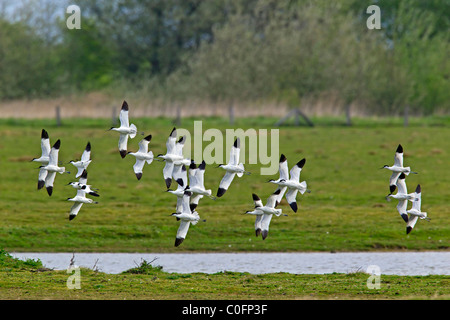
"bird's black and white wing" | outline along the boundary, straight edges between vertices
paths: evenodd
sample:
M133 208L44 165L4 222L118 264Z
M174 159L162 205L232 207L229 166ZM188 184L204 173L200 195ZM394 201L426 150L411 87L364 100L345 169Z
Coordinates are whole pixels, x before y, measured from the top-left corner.
M271 214L264 214L262 215L261 224L261 233L263 241L266 237L267 237L269 229L269 226L273 215Z
M219 197L223 196L228 189L236 174L231 172L229 172L227 171L221 181L219 185L219 188L217 193L217 197Z
M398 212L402 218L405 222L408 222L408 216L406 210L407 212L407 206L408 200L399 200L398 203L397 207L396 207Z
M133 164L133 169L136 176L139 181L142 177L143 173L143 169L145 162L145 160L143 160L136 158L136 161L134 165Z
M238 136L235 141L232 147L231 147L229 160L228 164L231 165L237 165L239 164L240 150L240 139Z
M175 242L175 247L179 246L184 240L186 237L191 222L186 220L180 220L180 224L177 231Z
M294 212L297 212L298 207L297 205L296 198L298 190L299 189L293 188L288 188L287 192L286 193L286 199L289 204L291 208Z
M420 212L421 210L421 188L420 184L418 185L417 186L414 194L415 198L412 203L412 209L414 209Z
M58 139L53 146L50 151L49 156L49 165L58 166L58 157L60 146L60 140Z
M127 146L128 138L128 134L123 134L121 133L119 137L119 139L118 146L121 157L123 158L126 156L127 152Z
M252 196L252 198L254 202L255 208L263 207L263 205L262 201L259 197L259 196L253 193Z
M278 187L275 192L279 192L276 200L279 204L280 203L283 197L284 196L287 189L287 187L285 186L278 186Z
M139 148L138 152L143 153L148 153L148 145L151 140L152 136L153 135L148 135L139 142Z
M47 171L47 175L45 179L45 186L47 190L49 196L53 195L52 194L54 181L56 176L56 172L52 171L48 172Z
M300 178L300 174L303 167L306 161L306 159L304 158L301 160L291 169L290 174L290 179L294 181L299 182Z
M88 177L86 169L85 171L84 169L80 177L79 178L79 184L83 185L87 185L87 177Z
M280 157L279 166L279 179L282 180L289 180L288 171L288 164L287 159L283 153Z
M394 171L391 175L390 180L389 178L389 183L390 193L394 192L397 185L397 183L398 179L401 174L401 172L398 172Z
M411 232L415 225L418 220L418 216L416 215L411 215L407 223L406 230L406 234L409 234Z
M122 127L129 127L129 117L128 115L129 109L128 105L126 101L123 101L123 102L119 116L120 123Z
M47 174L47 170L45 168L41 167L39 171L38 182L38 186L37 188L38 190L44 187Z
M179 156L183 157L183 148L186 141L186 136L182 136L176 143L175 145L174 154Z
M75 202L72 206L70 210L69 216L69 220L71 220L75 218L79 212L83 204L82 202Z
M192 193L188 191L185 191L182 200L182 207L183 213L192 213L190 206L190 199L192 195Z
M403 167L403 147L399 144L396 150L396 151L394 159L394 166Z
M176 140L177 135L177 131L175 127L174 127L166 142L167 155L168 154L173 154L175 150Z
M269 196L266 203L266 207L273 208L275 208L278 204L279 202L277 200L280 194L281 189L277 189L274 193Z
M173 162L169 161L166 161L163 170L163 175L166 185L167 188L171 188L170 187L172 180L172 175L174 167L174 166Z
M173 178L178 184L180 186L185 188L187 185L187 171L185 165L181 164L179 165L174 165L173 174L172 173Z
M42 129L41 136L41 149L42 153L41 156L44 157L48 157L51 149L49 137L47 131L44 129Z
M192 212L196 209L199 203L200 199L204 198L203 197L203 195L199 194L194 194L196 195L192 195L190 201L190 208Z
M201 164L199 165L195 176L196 184L198 186L202 188L204 188L204 176L206 165L205 161L203 160Z
M192 160L191 163L189 167L189 185L192 187L194 187L198 185L197 176L198 168L194 162Z
M405 181L405 177L406 177L404 173L401 173L398 178L396 183L398 190L399 193L403 194L407 194L407 187Z
M84 151L83 152L81 157L81 161L86 162L90 160L91 150L91 145L89 141L86 146Z
M254 226L255 228L255 235L258 236L261 234L261 230L262 226L261 222L263 217L263 214L259 215L256 215L255 220Z

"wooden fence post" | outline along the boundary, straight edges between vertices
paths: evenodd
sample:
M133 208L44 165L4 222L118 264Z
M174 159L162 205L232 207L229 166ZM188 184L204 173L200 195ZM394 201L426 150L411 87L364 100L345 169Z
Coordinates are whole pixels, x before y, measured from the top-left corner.
M56 122L57 126L61 126L61 119L60 106L56 106Z

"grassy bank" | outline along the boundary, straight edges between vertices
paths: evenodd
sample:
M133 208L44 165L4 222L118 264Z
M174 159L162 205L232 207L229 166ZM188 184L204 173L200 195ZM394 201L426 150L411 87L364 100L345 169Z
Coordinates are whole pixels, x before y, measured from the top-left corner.
M155 162L144 167L144 175L138 182L132 168L135 159L130 156L121 159L117 149L118 134L106 130L111 127L111 120L89 119L63 119L62 126L57 126L54 120L0 120L1 150L0 245L8 251L128 252L247 251L356 251L379 250L448 250L450 237L448 200L450 193L450 172L448 164L450 132L449 118L436 118L410 119L410 127L403 127L402 119L354 119L354 127L345 127L340 119L323 118L315 119L316 127L299 127L289 126L279 128L280 152L285 154L291 168L299 159L306 158L307 162L302 173L302 179L307 181L311 194L298 195L299 211L294 214L284 199L279 207L289 215L272 219L268 239L255 238L253 226L254 217L242 214L253 207L251 193L257 193L264 201L276 188L266 180L278 177L260 175L261 164L245 164L252 175L235 179L227 193L215 201L205 197L201 201L197 211L205 221L191 227L184 243L178 248L173 247L178 224L170 215L175 209L176 197L166 192L162 174L163 162ZM400 142L405 150L405 163L420 174L408 176L406 182L410 193L419 182L422 187L422 210L428 212L431 222L419 221L411 233L406 235L405 224L396 211L396 201L386 202L390 172L378 169L385 164L392 164L395 150ZM83 206L77 218L69 222L68 215L71 205L66 199L75 195L75 190L66 184L75 179L75 168L67 162L80 156L88 140L92 144L92 160L88 169L90 185L100 188L99 204ZM72 174L57 175L53 194L50 198L44 189L37 191L38 164L29 161L40 154L39 138L42 127L49 132L51 143L61 138L60 160ZM152 119L142 118L134 119L131 110L130 117L139 130L154 136L148 148L156 154L165 152L165 141L173 126L172 120L163 118ZM266 118L236 119L234 126L219 118L203 119L203 129L216 128L224 132L228 128L272 129L276 119ZM205 186L216 191L224 170L208 164L205 175ZM193 131L193 119L184 119L180 127ZM141 135L128 142L129 150L136 150ZM210 141L203 141L203 149L209 145ZM226 146L224 154L229 154Z
M189 274L166 273L159 267L144 261L138 266L121 274L113 275L82 268L80 272L80 289L68 289L67 283L73 284L69 277L75 274L64 271L55 271L43 268L39 261L33 260L21 261L13 258L4 251L0 253L0 299L33 299L42 300L46 299L71 300L125 300L141 299L174 300L200 300L204 299L225 300L283 300L308 299L450 299L450 276L399 276L381 275L379 289L370 289L367 285L369 274L358 272L345 274L299 275L283 273L256 275L247 273L225 272L210 274L197 273Z

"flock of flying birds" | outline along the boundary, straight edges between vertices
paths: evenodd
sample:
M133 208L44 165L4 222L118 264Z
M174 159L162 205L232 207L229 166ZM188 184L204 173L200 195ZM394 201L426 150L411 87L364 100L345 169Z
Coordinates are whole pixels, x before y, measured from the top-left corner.
M417 174L417 172L413 172L410 167L403 167L403 147L399 144L396 150L393 167L385 164L381 169L385 168L393 172L389 180L389 194L385 197L389 201L393 198L398 200L397 210L407 225L406 228L407 235L411 232L419 218L430 222L426 212L421 212L421 187L418 183L414 193L408 194L405 180L407 175L411 174ZM412 202L412 206L409 210L407 209L408 201ZM392 195L392 193L397 189L397 193Z
M177 131L174 127L166 141L166 153L154 156L153 152L147 149L153 135L148 135L139 142L139 150L135 152L127 152L128 139L134 138L138 133L136 125L130 124L128 115L129 109L128 104L124 100L119 116L120 126L108 129L120 133L118 146L120 155L124 159L128 154L136 158L133 170L138 180L142 178L145 163L151 164L153 160L164 161L163 176L168 192L176 196L176 212L171 214L180 222L175 241L175 246L179 246L185 239L190 225L195 225L201 220L197 210L200 199L206 196L214 200L224 195L230 186L235 176L241 177L250 174L239 161L240 151L240 139L236 138L230 152L229 162L218 166L226 171L220 183L216 195L212 196L212 190L204 187L204 177L206 166L205 160L198 166L193 160L184 158L183 151L186 135L177 139ZM277 185L275 192L269 196L265 205L257 194L252 194L254 209L244 213L256 216L254 225L256 236L261 235L263 240L267 237L272 216L283 216L282 209L276 209L284 195L293 212L297 212L298 208L296 199L298 193L310 192L305 181L300 182L300 174L306 162L304 158L295 164L289 171L286 157L282 153L279 163L279 176L277 180L272 179L267 182ZM420 184L414 194L407 194L405 181L405 175L412 173L409 167L403 167L403 148L399 145L396 153L394 165L382 167L393 171L390 181L390 192L386 199L394 198L400 200L397 208L401 216L407 223L407 234L411 231L418 218L427 219L427 212L420 212L421 194ZM42 128L41 139L42 156L31 160L41 163L38 179L38 190L45 186L49 196L52 195L54 181L57 173L71 173L64 168L59 166L58 155L61 144L59 138L51 148L48 132ZM99 203L86 196L88 195L99 197L98 190L87 184L87 168L91 162L91 145L89 141L79 161L69 161L78 170L75 176L79 181L67 184L78 190L76 196L66 200L74 202L69 214L69 220L75 219L83 204ZM407 201L413 201L411 210L406 210ZM173 180L178 185L175 190L170 189ZM398 188L397 194L391 194Z

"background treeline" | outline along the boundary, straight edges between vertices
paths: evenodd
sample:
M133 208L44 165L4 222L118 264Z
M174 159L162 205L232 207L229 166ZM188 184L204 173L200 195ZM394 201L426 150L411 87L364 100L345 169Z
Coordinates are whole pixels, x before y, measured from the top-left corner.
M406 105L418 114L428 114L438 111L448 113L450 109L449 60L450 0L342 0L336 1L320 0L79 0L75 2L81 9L81 30L67 30L65 9L69 3L62 1L21 1L12 7L0 0L0 100L53 96L102 90L114 94L134 93L142 98L181 102L190 101L262 104L266 102L284 103L290 106L298 106L305 102L332 97L346 105L355 103L374 114L399 113ZM370 30L366 27L367 7L376 3L381 9L382 30Z

